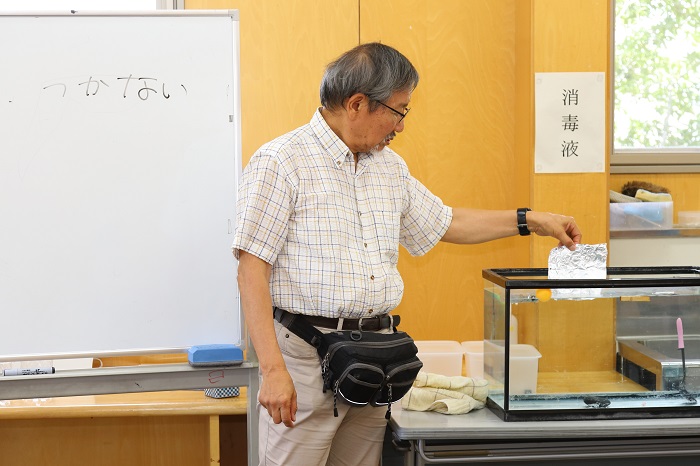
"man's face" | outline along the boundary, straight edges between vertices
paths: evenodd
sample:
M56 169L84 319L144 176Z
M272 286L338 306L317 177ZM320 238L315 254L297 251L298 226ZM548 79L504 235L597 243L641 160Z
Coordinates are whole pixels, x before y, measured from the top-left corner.
M381 103L374 112L368 113L369 123L369 127L367 133L367 143L370 144L370 149L381 150L392 142L397 133L403 131L404 127L404 116L407 111L411 97L411 91L403 91L394 93L387 101Z

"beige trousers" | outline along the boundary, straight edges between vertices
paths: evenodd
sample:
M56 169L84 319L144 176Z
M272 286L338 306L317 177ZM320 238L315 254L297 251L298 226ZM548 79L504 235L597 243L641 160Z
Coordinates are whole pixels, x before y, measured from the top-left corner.
M379 466L386 423L386 407L355 407L338 400L338 418L333 416L333 396L331 391L323 392L319 357L313 347L275 321L278 342L288 369L294 382L297 393L298 410L294 427L289 428L281 424L274 424L267 411L258 403L257 408L259 419L259 457L261 466L281 465L288 466Z

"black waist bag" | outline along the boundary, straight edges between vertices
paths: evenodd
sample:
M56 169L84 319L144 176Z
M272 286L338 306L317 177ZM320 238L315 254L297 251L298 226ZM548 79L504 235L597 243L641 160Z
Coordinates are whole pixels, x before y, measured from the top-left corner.
M334 415L337 416L336 401L340 398L353 405L388 406L386 418L389 419L391 412L391 403L398 401L408 392L423 365L417 357L417 348L412 338L405 332L382 333L354 330L333 331L325 334L309 324L301 315L286 313L280 322L291 331L315 347L320 357L324 391L332 390L334 398Z
M328 333L321 333L321 343L317 348L321 361L321 367L324 384L324 391L329 389L333 391L334 399L340 397L351 404L360 405L371 404L375 406L387 405L387 419L389 418L391 403L398 401L407 393L423 365L417 357L417 348L413 340L407 333L398 331L387 334L372 332L350 331L335 331ZM337 417L337 408L333 412Z

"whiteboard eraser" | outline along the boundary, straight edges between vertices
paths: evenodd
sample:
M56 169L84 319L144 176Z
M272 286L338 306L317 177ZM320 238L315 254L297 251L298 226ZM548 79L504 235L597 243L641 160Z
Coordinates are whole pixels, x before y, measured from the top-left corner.
M215 366L236 365L243 362L243 352L241 348L232 344L212 344L210 345L200 345L191 347L188 351L188 361L191 366Z

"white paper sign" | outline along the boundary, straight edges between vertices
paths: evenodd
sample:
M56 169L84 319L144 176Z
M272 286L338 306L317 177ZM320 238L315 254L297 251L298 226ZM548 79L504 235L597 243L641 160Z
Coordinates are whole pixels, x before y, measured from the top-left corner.
M535 141L535 173L568 173L605 172L605 72L569 72L567 73L535 73L535 112L536 116Z

